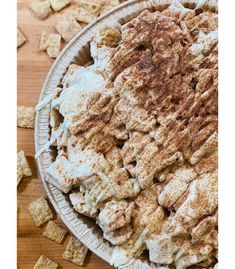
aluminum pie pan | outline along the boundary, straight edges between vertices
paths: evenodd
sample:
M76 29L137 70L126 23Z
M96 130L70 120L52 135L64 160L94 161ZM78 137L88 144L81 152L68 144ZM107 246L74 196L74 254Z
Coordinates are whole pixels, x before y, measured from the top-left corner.
M66 72L69 65L75 61L78 65L83 65L91 61L89 50L89 43L95 34L106 25L115 26L118 24L123 24L129 21L141 13L144 9L157 10L164 10L173 0L133 0L124 3L114 8L102 15L79 32L65 47L61 52L53 64L49 72L43 85L39 99L39 102L49 95L55 92L56 88L60 85L63 77ZM110 264L113 247L110 243L103 238L102 233L95 223L88 218L77 213L73 208L67 195L63 193L57 188L46 181L46 170L55 158L52 150L49 150L41 154L37 160L38 174L42 181L49 199L58 214L66 226L71 232L75 236L94 253L106 262ZM50 136L49 119L50 105L48 105L40 111L36 113L35 128L35 151L37 152L49 140ZM157 268L155 264L143 259L132 259L122 268L129 269L144 269ZM210 9L217 12L217 0L202 1L192 0L181 0L182 4L189 8L195 8L199 2L205 2L205 8Z

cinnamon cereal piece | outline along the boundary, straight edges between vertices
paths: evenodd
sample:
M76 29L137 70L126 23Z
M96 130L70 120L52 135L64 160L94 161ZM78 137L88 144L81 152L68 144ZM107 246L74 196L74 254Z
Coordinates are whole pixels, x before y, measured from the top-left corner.
M61 36L59 34L55 34L51 33L50 35L49 33L48 39L48 43L47 54L52 58L56 58L58 55L60 51L61 43Z
M58 225L52 221L49 221L47 225L45 230L42 235L58 243L61 243L63 240L67 231L63 229Z
M34 266L33 269L56 269L58 268L58 264L53 261L47 257L43 255L41 256L40 256L38 260Z
M60 51L61 43L61 36L58 34L56 34L52 33L48 35L44 30L41 35L40 43L39 48L39 50L47 50L47 54L52 58L56 58L58 55Z
M58 21L55 27L58 32L66 42L70 41L81 29L81 27L79 23L71 16L67 16Z
M39 19L43 20L47 18L51 12L50 3L48 0L45 0L45 1L33 3L30 6L30 8Z
M53 218L53 214L45 198L44 197L40 197L40 198L34 201L28 205L28 209L31 216L34 222L37 227L41 226L42 224Z
M17 108L17 125L18 127L29 128L34 128L35 120L35 109L33 107L29 107L19 106Z
M39 48L40 51L44 51L45 50L48 48L48 35L44 30L41 34Z
M88 249L77 239L75 237L71 237L67 245L64 254L63 252L63 257L64 259L80 266L82 266L84 263Z
M121 35L119 31L117 29L107 26L100 30L99 35L99 39L97 43L98 47L100 47L104 45L109 47L113 47L117 46L121 39Z
M27 159L26 159L24 151L20 151L17 155L17 164L20 168L21 166L21 169L23 173L24 176L32 176L32 172L29 166Z
M29 166L27 159L26 159L24 151L20 151L17 155L17 187L19 183L24 176L32 176L32 172Z
M59 11L71 3L71 0L49 0L50 3L53 10L57 12Z
M75 15L76 20L81 21L79 22L89 23L95 19L99 15L99 11L101 7L101 5L92 1L88 1L81 0L77 1L78 5L78 6L74 12L74 17Z
M47 49L47 53L50 58L57 58L57 57L60 52L61 40L61 36L58 34L50 34L49 37L48 41L50 45L49 45Z
M17 29L17 48L24 44L26 40L26 38L22 31L18 28Z
M69 174L65 171L64 167L66 167L66 165L69 165L69 161L63 156L57 156L55 162L50 165L47 170L49 176L46 177L46 180L50 183L54 185L61 190L66 193L72 188L73 184L74 181L72 180L71 179Z

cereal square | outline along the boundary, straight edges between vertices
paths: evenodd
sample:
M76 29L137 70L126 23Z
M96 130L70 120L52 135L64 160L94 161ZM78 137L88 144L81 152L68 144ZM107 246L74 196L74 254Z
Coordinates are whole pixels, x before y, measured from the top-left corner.
M71 16L67 16L58 21L55 27L58 32L66 42L70 41L81 29L81 27L79 23Z
M58 55L60 51L61 43L61 36L58 34L51 33L50 35L49 33L48 39L48 43L47 54L52 58L56 58Z
M104 45L109 47L113 47L117 46L121 39L121 34L117 29L109 27L110 26L105 26L104 28L100 30L99 35L99 39L97 43L98 46L100 47Z
M48 0L44 0L46 1L32 3L30 6L30 8L39 19L43 20L47 18L51 12L50 3Z
M52 58L56 58L58 55L60 51L61 45L61 36L58 34L53 33L47 34L44 30L41 34L39 49L40 50L47 50L47 54Z
M20 171L21 171L24 177L25 176L32 176L32 172L27 160L25 156L25 155L24 151L20 151L19 153L18 151L17 158L17 175L19 170Z
M51 5L52 9L57 12L59 11L71 3L71 0L49 0Z
M47 32L43 31L41 34L39 48L40 51L44 51L45 50L48 48L48 36Z
M17 125L18 127L29 128L34 128L35 122L35 109L32 107L18 106L17 109Z
M43 255L41 256L40 256L38 260L34 266L33 269L56 269L58 268L58 264L53 261L47 257Z
M58 225L54 222L53 221L49 221L44 232L43 231L43 236L48 238L58 243L61 243L63 240L67 231L63 229Z
M63 256L64 259L80 266L82 266L84 263L88 249L77 239L75 237L71 237L67 245L64 253Z
M97 17L98 17L101 6L99 3L94 3L93 1L89 1L79 0L78 2L77 0L78 6L74 11L74 15L76 19L77 20L81 22L88 23L89 23L95 19Z
M28 205L28 209L32 218L34 222L37 227L41 226L42 224L53 218L53 214L45 198L44 197L40 197L40 198L34 201Z

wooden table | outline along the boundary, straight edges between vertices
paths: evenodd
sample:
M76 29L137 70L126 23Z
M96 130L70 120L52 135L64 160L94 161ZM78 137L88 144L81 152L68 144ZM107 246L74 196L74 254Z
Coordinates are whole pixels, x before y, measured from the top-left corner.
M30 129L26 129L18 128L17 138L18 146L18 150L24 150L34 174L31 178L24 178L21 182L17 190L18 194L17 232L18 262L18 269L32 269L39 256L43 254L49 257L60 265L60 268L74 269L80 267L62 259L62 255L68 240L68 235L62 244L58 244L42 236L44 226L40 228L36 228L27 210L28 204L41 196L46 196L43 186L37 175L34 157L34 131ZM53 61L48 57L46 53L38 51L38 45L41 32L43 30L50 32L55 32L53 26L62 14L68 12L68 8L58 14L54 14L44 21L37 20L29 9L29 5L33 0L17 0L18 18L18 25L25 34L28 40L26 44L19 48L17 52L18 78L18 105L30 106L34 106L37 102L43 82ZM97 268L107 269L112 267L93 254L89 254L86 263L86 268L90 269ZM64 225L60 219L55 218L57 223Z

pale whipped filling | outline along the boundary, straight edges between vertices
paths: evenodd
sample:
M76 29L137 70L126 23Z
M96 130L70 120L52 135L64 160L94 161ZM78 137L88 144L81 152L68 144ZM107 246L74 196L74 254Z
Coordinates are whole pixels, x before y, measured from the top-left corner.
M125 264L131 259L128 256L127 252L119 247L115 247L112 253L112 255L110 260L110 264L116 267L120 267L120 266Z
M82 67L75 71L69 78L67 83L70 87L63 89L59 97L55 98L55 93L49 95L43 99L36 107L37 112L42 109L51 102L51 108L57 109L64 118L64 121L62 125L58 130L42 148L36 153L35 158L37 158L52 145L54 144L56 140L60 137L65 130L77 125L76 119L79 119L83 114L87 112L88 106L92 99L98 97L104 90L106 81L103 76L101 70L104 70L105 63L102 63L103 59L100 62L97 58L95 64L87 67ZM100 67L100 71L96 70L98 65Z
M133 256L143 244L145 241L149 233L148 228L144 229L137 239L130 253L118 246L115 247L112 253L110 264L116 267L120 267L126 264Z
M192 54L195 56L197 56L201 54L205 54L210 51L213 46L218 42L218 30L213 30L215 31L212 31L207 34L200 32L198 36L197 42L192 45L190 49Z
M101 94L105 85L105 80L101 74L97 73L93 65L86 68L82 68L75 72L70 81L71 86L65 89L58 98L54 99L51 103L52 107L58 107L60 113L64 118L65 123L66 121L66 127L69 128L73 126L75 121L75 117L78 117L78 115L81 115L87 111L87 107L92 97L97 94Z

